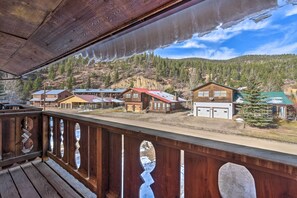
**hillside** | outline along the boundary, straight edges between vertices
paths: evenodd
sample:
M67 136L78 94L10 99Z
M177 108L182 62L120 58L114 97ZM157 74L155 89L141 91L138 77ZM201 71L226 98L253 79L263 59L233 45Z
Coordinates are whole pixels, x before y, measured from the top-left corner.
M261 89L264 91L280 91L284 85L296 84L297 74L297 55L256 56L258 55L249 56L244 56L228 60L209 60L196 58L180 59L165 59L153 54L139 54L124 60L119 60L112 62L103 62L97 63L81 57L71 57L31 75L28 81L23 82L23 95L28 96L30 91L42 88L45 81L47 82L47 88L103 88L108 87L115 88L138 87L166 90L170 92L176 91L185 97L190 97L190 90L199 85L208 81L212 81L234 87L246 86L250 78L254 77L261 82Z

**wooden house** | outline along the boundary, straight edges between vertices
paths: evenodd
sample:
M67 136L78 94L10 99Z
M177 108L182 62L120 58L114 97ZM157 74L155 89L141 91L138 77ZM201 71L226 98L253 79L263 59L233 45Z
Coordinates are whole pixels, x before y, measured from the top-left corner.
M226 86L218 84L213 82L209 82L196 88L192 90L193 92L193 114L194 116L214 118L218 118L231 119L235 112L235 109L233 103L234 99L234 95L238 92L236 89Z
M282 119L291 119L295 117L296 115L296 111L294 108L294 104L284 92L261 92L262 97L264 98L262 101L272 107L272 113L274 117ZM238 105L244 103L245 101L246 94L240 92L235 94L234 105Z
M33 106L43 106L44 100L45 102L45 106L52 107L58 107L58 102L63 99L68 97L68 96L72 95L71 92L70 92L66 90L49 90L43 91L45 90L42 90L35 92L32 94L32 99L29 101L31 102ZM44 93L45 91L45 95ZM44 99L45 97L45 101Z
M168 113L174 111L181 109L183 109L183 105L182 103L186 102L186 100L165 92L156 90L150 90L142 88L131 88L127 90L123 94L125 102L125 107L127 112L139 112L143 110L154 112Z
M187 101L184 99L168 93L166 92L154 90L149 90L151 91L147 91L147 94L151 97L149 98L150 100L149 111L153 112L168 113L178 110L182 109L184 108L183 103L185 103Z
M125 102L125 108L127 112L141 112L141 111L146 109L149 107L150 97L150 96L145 93L149 90L142 88L129 88L131 89L127 89L124 93L123 91L123 99Z

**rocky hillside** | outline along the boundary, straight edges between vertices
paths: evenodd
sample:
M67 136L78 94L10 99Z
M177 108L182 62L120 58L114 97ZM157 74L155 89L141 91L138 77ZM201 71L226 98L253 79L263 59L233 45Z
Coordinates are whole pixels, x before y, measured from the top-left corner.
M143 87L153 89L167 90L169 92L175 92L185 97L190 97L190 90L199 85L208 81L212 81L234 87L246 86L246 85L252 77L261 82L261 87L263 91L280 91L284 85L291 85L296 84L297 74L297 55L261 56L246 56L224 61L199 59L199 58L182 59L178 60L174 59L165 59L153 54L140 54L124 60L119 60L112 62L103 62L97 63L81 57L71 57L31 75L28 80L21 83L24 98L29 96L30 92L42 88L45 81L48 88L66 88L70 89L77 88L110 88Z

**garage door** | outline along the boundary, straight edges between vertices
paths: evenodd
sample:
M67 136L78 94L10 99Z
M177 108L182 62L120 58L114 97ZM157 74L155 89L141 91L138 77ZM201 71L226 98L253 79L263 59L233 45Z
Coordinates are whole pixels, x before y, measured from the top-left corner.
M213 111L213 117L216 118L221 118L228 119L228 109L226 108L214 108Z
M141 112L141 105L134 105L135 111L136 112Z
M210 108L201 107L197 107L197 116L202 117L212 117L210 116L211 114Z
M133 105L127 105L127 110L128 112L132 112L133 110Z

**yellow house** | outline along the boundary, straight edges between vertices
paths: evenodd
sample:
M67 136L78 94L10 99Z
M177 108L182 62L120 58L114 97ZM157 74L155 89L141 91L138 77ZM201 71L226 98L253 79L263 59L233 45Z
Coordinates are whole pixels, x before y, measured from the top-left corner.
M60 108L69 109L74 109L78 108L89 109L103 108L108 108L116 106L123 104L123 101L111 98L103 98L93 95L73 95L64 99L59 102L59 106Z
M60 108L73 109L84 107L91 108L96 108L97 105L96 102L93 101L99 97L92 95L73 95L64 99L59 102L60 104L59 103Z

